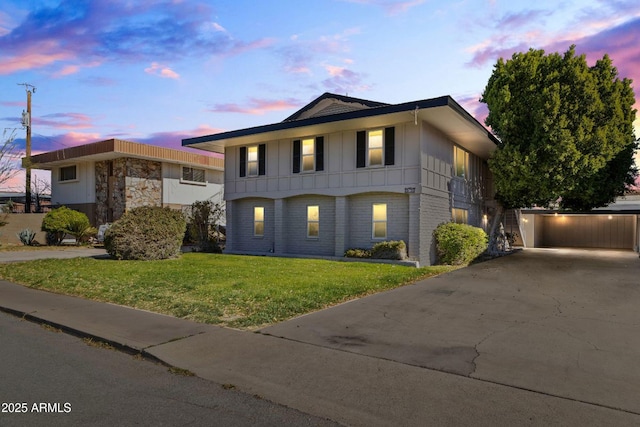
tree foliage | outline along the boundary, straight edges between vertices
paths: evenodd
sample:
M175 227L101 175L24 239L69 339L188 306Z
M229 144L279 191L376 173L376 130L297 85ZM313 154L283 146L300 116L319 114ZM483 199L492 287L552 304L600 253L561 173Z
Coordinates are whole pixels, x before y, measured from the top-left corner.
M0 185L2 185L14 176L19 170L15 162L19 159L19 155L15 141L15 131L9 132L5 129L2 136L2 141L0 141Z
M629 79L621 79L607 54L590 68L584 55L577 56L573 45L564 55L556 53L545 55L543 49L514 54L510 60L499 59L480 100L488 105L489 112L486 123L500 140L498 148L489 162L494 178L498 201L506 208L538 206L547 207L557 202L561 208L582 211L609 204L632 185L637 174L633 157L637 145L633 130L635 100Z

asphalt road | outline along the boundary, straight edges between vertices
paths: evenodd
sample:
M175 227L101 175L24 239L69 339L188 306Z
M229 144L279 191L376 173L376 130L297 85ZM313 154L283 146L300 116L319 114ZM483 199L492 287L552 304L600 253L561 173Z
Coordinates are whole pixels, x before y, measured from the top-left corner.
M280 426L285 425L308 426L327 426L336 424L222 386L196 377L171 373L165 366L111 349L101 348L73 336L0 312L0 426L80 426L144 425L165 426L179 425L200 426Z

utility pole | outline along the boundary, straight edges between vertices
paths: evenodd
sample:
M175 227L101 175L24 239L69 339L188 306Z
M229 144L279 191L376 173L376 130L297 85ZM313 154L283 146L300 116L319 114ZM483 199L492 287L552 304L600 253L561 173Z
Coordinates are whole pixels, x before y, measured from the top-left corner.
M31 213L31 96L36 90L35 86L27 83L17 84L23 86L24 86L27 94L27 110L22 112L22 124L26 129L26 172L25 195L25 213Z

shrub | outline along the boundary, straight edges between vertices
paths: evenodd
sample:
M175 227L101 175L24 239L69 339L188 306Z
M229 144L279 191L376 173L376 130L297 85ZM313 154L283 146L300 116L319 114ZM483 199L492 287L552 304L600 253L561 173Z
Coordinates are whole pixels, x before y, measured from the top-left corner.
M97 229L91 226L88 219L86 215L82 214L81 215L77 215L72 218L71 219L64 230L64 232L73 236L76 240L77 245L88 240L90 236L97 234Z
M356 258L371 258L371 251L367 249L357 248L352 248L347 250L346 250L344 255L345 257Z
M27 246L31 246L34 245L35 235L36 237L36 232L28 228L22 230L18 233L15 234L19 238L23 245Z
M134 260L153 260L173 258L179 256L182 242L186 229L186 222L184 216L181 212L169 208L153 207L138 207L126 212L119 220L115 221L105 233L104 244L107 251L111 256L117 259Z
M487 235L482 229L464 224L449 223L439 224L434 233L439 261L442 264L455 265L467 265L487 249Z
M187 232L189 241L196 243L200 251L207 252L222 253L222 248L220 242L222 235L220 224L221 220L224 215L224 208L222 203L215 203L210 199L205 201L196 201L189 207Z
M66 233L73 234L69 230L75 227L79 224L85 224L89 225L89 221L86 214L66 207L67 206L62 206L47 213L44 218L42 223L41 230L47 233L47 244L60 245Z
M402 260L407 258L407 254L406 245L404 241L400 240L401 241L388 241L380 242L374 245L371 250L371 258L382 259Z

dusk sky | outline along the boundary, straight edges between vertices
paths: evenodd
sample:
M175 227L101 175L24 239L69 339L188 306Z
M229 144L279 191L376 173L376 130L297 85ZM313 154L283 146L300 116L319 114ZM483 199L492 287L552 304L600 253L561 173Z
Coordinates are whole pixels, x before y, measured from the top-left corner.
M22 110L26 108L26 91L19 83L29 83L37 88L32 98L32 145L34 154L112 138L116 138L181 149L181 138L279 122L326 91L390 104L450 95L483 123L487 110L478 101L498 58L510 58L513 53L533 48L563 53L574 43L579 54L586 54L590 66L607 52L622 77L633 79L636 99L640 101L640 2L636 0L582 0L554 1L483 0L455 1L416 0L192 1L129 1L101 0L71 1L3 0L0 9L0 126L15 129L18 142L24 151L25 132L20 123ZM23 174L7 186L22 192ZM635 120L636 135L640 137L640 120Z

